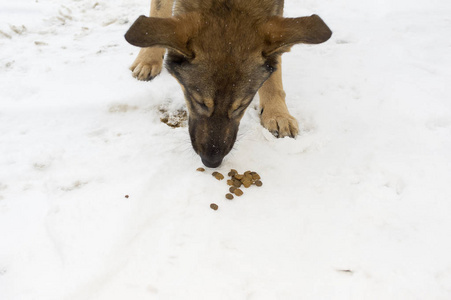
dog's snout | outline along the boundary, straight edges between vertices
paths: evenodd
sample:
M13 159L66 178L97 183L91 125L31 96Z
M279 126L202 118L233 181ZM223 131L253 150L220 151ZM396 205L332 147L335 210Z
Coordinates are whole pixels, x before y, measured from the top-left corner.
M224 158L231 150L235 142L238 129L239 122L233 122L225 117L217 116L207 117L191 114L189 120L189 132L193 148L200 157L203 163L206 167L215 168L221 165Z
M224 157L216 155L214 156L201 155L201 159L203 163L206 167L212 168L216 168L217 167L222 163Z

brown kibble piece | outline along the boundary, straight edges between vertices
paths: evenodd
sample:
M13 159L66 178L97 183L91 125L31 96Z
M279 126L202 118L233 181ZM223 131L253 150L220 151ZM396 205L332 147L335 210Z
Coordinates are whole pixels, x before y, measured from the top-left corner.
M196 171L203 172L206 170L204 168L200 167L196 169L198 170Z
M232 200L234 198L232 194L231 193L227 193L225 196L227 199Z
M244 175L240 174L236 174L234 177L235 179L242 180L244 177Z
M224 177L221 173L217 172L213 172L212 174L217 180L221 180L225 178Z
M228 173L228 176L232 177L237 174L239 173L234 169L230 169L232 170Z
M212 203L211 205L210 203L210 208L214 210L217 210L218 209L218 205L214 203Z
M236 189L234 192L236 196L240 196L243 195L243 191L240 189Z
M245 179L247 180L243 180L243 182L242 182L245 188L249 188L251 186L252 182L252 181Z
M233 186L229 188L229 191L232 193L234 193L237 188Z
M234 180L233 183L234 186L238 188L241 187L242 183L238 180Z
M262 186L262 182L259 180L258 179L255 183L258 187Z
M252 179L254 180L258 180L262 178L259 176L260 175L256 173L252 175Z
M228 181L227 179L227 185L232 186L234 183L234 181L229 179Z
M129 198L129 195L125 195L125 198Z

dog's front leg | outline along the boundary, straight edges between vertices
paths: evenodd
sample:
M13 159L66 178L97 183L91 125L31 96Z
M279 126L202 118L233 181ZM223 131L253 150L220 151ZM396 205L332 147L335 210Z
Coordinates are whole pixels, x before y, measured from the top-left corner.
M130 68L132 72L133 76L139 80L147 81L151 80L155 77L160 74L163 64L163 60L165 52L165 48L157 47L150 47L148 48L142 48L139 53L137 57ZM172 8L174 0L151 0L151 6L150 17L159 17L163 18L172 16Z
M262 126L269 130L271 133L277 137L286 137L284 136L294 137L298 134L299 129L297 120L291 116L285 102L285 93L283 89L281 65L281 57L278 58L278 68L264 84L259 90L261 114L261 122Z

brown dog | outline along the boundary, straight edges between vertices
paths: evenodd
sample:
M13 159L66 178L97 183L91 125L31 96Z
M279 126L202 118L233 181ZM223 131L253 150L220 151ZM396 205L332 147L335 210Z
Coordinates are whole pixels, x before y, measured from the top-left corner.
M261 124L277 137L295 137L299 131L296 119L291 116L286 106L281 74L281 54L288 51L294 44L301 43L315 44L327 41L332 33L325 23L317 15L297 18L283 18L283 0L181 0L176 3L173 17L172 10L174 0L153 0L150 17L140 16L126 33L125 38L131 44L142 48L131 68L134 76L140 80L150 80L160 73L164 54L167 47L166 68L179 82L184 92L189 113L189 131L193 147L207 167L217 167L233 147L241 118L258 90L259 91L261 112Z

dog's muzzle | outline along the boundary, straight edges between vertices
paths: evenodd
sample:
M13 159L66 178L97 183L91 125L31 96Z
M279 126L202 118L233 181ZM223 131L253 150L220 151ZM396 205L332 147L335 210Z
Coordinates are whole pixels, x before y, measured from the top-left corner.
M223 159L223 157L217 156L209 156L201 155L201 159L203 163L206 167L212 168L216 168L217 167L222 163Z

